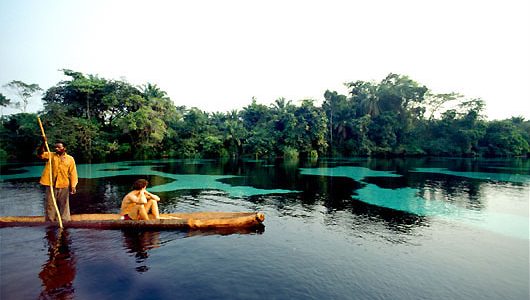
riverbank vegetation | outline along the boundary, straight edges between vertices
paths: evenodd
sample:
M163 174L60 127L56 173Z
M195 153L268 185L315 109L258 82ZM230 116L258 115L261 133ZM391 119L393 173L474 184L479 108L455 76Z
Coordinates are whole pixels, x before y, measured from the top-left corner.
M163 90L150 82L140 87L121 80L110 80L69 70L62 71L69 78L46 90L42 98L44 109L40 113L50 143L61 138L66 144L69 152L80 162L132 159L144 159L165 157L186 158L250 157L255 158L341 156L528 156L530 152L530 121L518 116L509 119L488 121L483 114L485 105L482 99L468 99L456 93L434 94L426 87L403 75L390 74L380 82L355 81L347 83L349 92L346 96L333 91L326 91L321 105L310 99L293 102L282 97L269 106L260 104L254 99L240 110L210 113L198 109L175 105ZM0 117L0 159L11 161L33 161L35 150L40 143L40 132L36 120L37 114L25 112L29 96L41 88L14 80L9 87L16 89L21 96L18 103L0 94L0 106L19 104L23 112Z

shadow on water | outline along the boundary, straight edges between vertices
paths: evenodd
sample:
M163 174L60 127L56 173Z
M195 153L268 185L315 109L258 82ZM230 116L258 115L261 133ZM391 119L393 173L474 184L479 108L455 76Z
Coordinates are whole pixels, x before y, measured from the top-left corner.
M39 276L42 282L42 290L38 299L74 299L75 290L73 284L74 279L76 275L76 260L75 255L71 250L71 242L68 230L55 228L46 228L46 234L44 238L48 247L48 259L40 271Z

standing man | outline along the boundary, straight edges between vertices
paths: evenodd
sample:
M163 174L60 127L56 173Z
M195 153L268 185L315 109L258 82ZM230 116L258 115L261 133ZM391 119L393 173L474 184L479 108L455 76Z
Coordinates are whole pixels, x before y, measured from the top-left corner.
M66 153L66 144L62 141L55 142L55 153L51 152L45 152L47 139L43 136L43 142L38 150L37 155L40 159L47 160L44 170L40 179L40 184L46 186L46 194L44 203L45 217L45 221L57 221L57 216L53 201L51 194L50 183L53 183L53 190L62 221L70 221L69 194L75 194L78 181L78 177L74 158ZM52 169L52 178L50 178L50 166ZM51 156L51 167L49 158Z

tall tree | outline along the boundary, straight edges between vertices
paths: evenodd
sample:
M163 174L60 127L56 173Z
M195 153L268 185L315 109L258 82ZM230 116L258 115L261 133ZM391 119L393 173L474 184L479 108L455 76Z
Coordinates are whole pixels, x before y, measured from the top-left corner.
M0 118L4 117L3 116L3 108L9 106L11 104L11 100L6 97L1 93L0 94ZM2 120L3 122L3 119Z
M329 139L330 151L333 156L335 148L335 146L340 144L347 136L347 127L348 121L352 119L354 112L354 108L345 95L338 94L336 91L331 91L327 90L324 94L325 99L322 105L322 107L329 121Z
M69 114L78 117L84 117L87 119L96 118L99 124L104 122L107 106L102 100L104 95L110 93L104 89L109 88L108 81L93 75L85 75L79 72L68 70L63 70L64 74L72 79L62 81L55 86L47 90L43 98L45 106L52 103L58 103L67 107Z
M269 156L274 155L274 151L276 147L276 141L273 135L274 131L274 126L273 115L271 109L264 105L258 104L255 98L252 98L251 104L243 108L240 114L245 129L248 134L243 148L245 153L253 155L257 158L261 156Z
M3 107L7 107L9 104L10 106L11 100L9 99L1 93L0 94L0 106Z
M269 109L264 105L258 104L255 98L252 98L252 102L249 106L244 107L240 114L244 125L247 130L252 130L257 124L262 123L268 122L271 118Z
M295 109L294 114L296 118L296 125L293 131L294 131L295 140L297 149L304 155L315 158L319 155L325 154L328 147L326 136L327 136L327 120L324 111L314 106L314 100L303 100L300 106Z
M527 155L530 151L529 141L524 138L524 133L518 126L517 119L510 119L512 120L493 121L489 122L484 135L479 142L480 146L485 149L485 154L489 156L518 156Z
M0 126L0 153L5 151L5 156L10 159L20 161L30 161L35 159L35 147L39 142L39 137L38 126L36 126L36 115L29 113L19 113L6 116L1 125Z
M28 84L18 80L14 80L3 86L12 90L13 90L16 95L21 99L14 103L16 108L19 108L24 114L27 110L27 107L31 98L38 92L43 91L38 84Z
M400 115L405 113L416 104L423 102L424 97L428 90L427 87L423 86L406 76L391 73L386 78L382 80L378 87L377 93L381 103L380 103L382 111L397 111Z
M381 109L378 95L376 93L377 89L377 85L371 82L359 81L353 82L347 83L346 82L346 86L350 88L351 100L355 104L357 116L361 117L365 115L369 115L372 117L377 117L381 113Z
M296 134L297 119L294 114L295 108L291 101L282 97L277 99L271 106L270 110L271 112L271 133L275 138L276 143L275 153L280 156L298 156L297 148L299 145L299 140Z
M234 157L241 156L243 149L243 144L248 135L248 133L244 127L242 120L237 110L233 110L227 113L223 127L225 148L226 148L230 156Z
M167 127L164 121L158 113L148 106L143 106L136 111L128 114L116 121L118 128L120 128L122 133L128 135L131 141L133 156L140 159L152 157L153 150L160 150L162 145L162 141L167 131Z
M433 94L429 92L426 95L425 103L426 109L429 112L429 116L428 120L430 121L434 120L435 116L440 115L443 108L449 103L463 98L463 96L457 93L451 93Z

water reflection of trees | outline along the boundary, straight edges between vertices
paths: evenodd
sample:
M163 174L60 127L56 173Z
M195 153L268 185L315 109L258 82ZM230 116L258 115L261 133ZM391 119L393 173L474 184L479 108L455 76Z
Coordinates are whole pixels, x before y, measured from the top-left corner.
M75 290L73 284L76 273L76 258L70 247L71 242L67 229L47 228L46 233L45 240L48 247L48 259L42 267L39 277L42 282L43 289L38 299L75 299L74 294Z
M437 174L428 179L420 182L415 187L419 189L419 196L427 200L444 201L466 209L475 210L483 210L486 204L481 201L480 192L480 188L483 182L479 180L467 179L449 176L441 176Z

